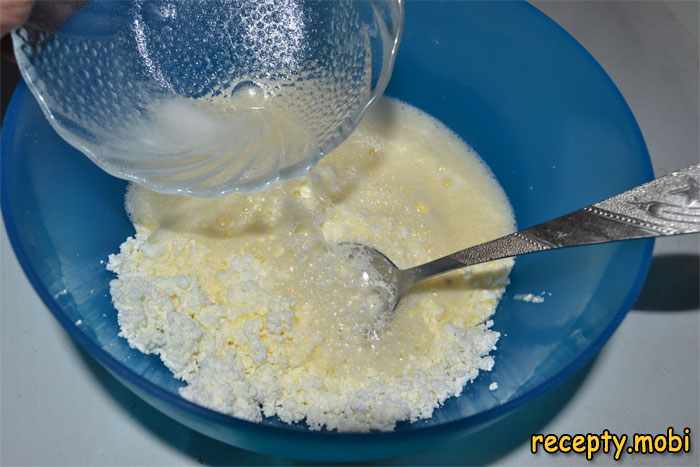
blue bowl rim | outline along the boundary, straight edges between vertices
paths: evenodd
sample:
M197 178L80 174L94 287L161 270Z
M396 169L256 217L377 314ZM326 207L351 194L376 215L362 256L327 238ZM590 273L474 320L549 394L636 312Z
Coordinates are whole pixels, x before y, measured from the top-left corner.
M189 401L164 389L131 371L110 354L94 343L63 313L61 307L44 286L33 269L19 239L7 198L7 152L15 133L17 111L28 91L27 85L22 81L13 93L4 118L1 142L9 137L10 144L0 144L1 157L0 166L0 207L10 243L21 267L32 286L49 310L73 339L79 343L84 350L110 371L134 385L151 396L203 417L225 425L233 425L237 428L296 433L322 438L347 439L380 441L384 439L447 430L477 427L515 409L531 399L558 385L595 356L615 331L633 304L641 289L650 266L654 239L639 240L643 244L642 261L633 286L628 292L611 322L595 340L556 375L517 397L493 408L459 419L426 426L419 426L409 431L373 432L368 433L301 430L296 426L272 425L248 421L215 411ZM549 22L564 40L571 42L582 50L582 56L601 72L633 123L635 132L641 147L646 180L652 180L654 175L646 143L636 120L624 97L607 73L586 48L557 23L531 4L523 2L529 8Z

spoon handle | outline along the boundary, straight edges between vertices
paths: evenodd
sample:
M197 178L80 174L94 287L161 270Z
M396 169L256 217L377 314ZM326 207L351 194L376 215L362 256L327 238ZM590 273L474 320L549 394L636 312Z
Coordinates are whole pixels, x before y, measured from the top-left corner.
M498 259L558 248L642 238L696 233L700 232L700 165L695 165L639 186L595 204L532 227L446 256L425 264L406 270L416 281L454 269Z

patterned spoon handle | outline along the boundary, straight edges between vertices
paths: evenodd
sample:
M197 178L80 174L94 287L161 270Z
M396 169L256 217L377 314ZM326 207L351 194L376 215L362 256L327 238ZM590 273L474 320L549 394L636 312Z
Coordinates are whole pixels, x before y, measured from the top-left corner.
M416 281L450 270L502 258L558 248L593 244L632 239L696 233L700 232L700 165L695 165L639 186L600 202L549 221L503 237L463 250L405 271Z

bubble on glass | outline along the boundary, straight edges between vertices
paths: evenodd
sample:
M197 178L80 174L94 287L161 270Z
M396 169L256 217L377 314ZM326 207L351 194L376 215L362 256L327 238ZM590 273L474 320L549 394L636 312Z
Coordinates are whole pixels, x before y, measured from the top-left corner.
M267 99L266 93L261 86L250 80L244 80L235 85L231 92L231 96L236 106L243 109L261 110L265 108L265 103Z

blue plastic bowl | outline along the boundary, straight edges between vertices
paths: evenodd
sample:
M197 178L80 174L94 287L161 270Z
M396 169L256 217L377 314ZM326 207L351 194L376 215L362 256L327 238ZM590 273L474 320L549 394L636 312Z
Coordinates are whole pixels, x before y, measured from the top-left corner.
M157 358L144 356L119 337L115 313L108 294L108 283L112 277L101 262L133 231L123 207L125 183L106 174L65 143L52 130L24 85L18 88L9 107L2 136L2 210L11 243L32 285L69 334L91 355L134 392L167 415L204 434L242 448L289 457L322 460L359 460L398 454L479 429L556 384L595 355L622 320L639 291L649 264L653 241L639 241L551 252L518 259L507 295L497 310L494 327L504 334L497 351L494 372L481 375L459 398L449 400L431 419L412 424L403 423L392 433L348 434L309 431L302 426L289 426L273 419L256 424L223 415L188 402L177 395L178 384ZM388 94L409 102L440 119L472 145L490 165L511 199L520 227L532 225L653 178L650 162L638 125L618 90L594 59L560 27L526 3L470 2L408 3L405 34ZM542 304L535 305L511 300L514 293L543 291L551 293ZM492 380L500 384L496 392L487 390Z

